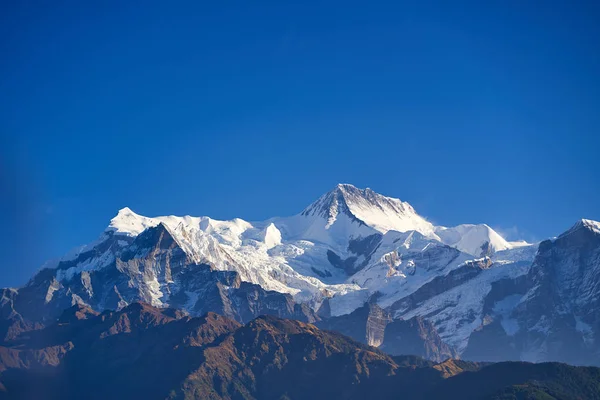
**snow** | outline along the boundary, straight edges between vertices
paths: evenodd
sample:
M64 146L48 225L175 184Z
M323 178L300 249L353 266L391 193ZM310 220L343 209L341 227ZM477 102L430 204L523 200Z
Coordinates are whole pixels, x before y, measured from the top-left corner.
M576 330L582 334L584 342L587 346L594 343L594 332L592 327L588 324L584 322L581 318L582 317L575 317L576 325Z
M436 327L441 332L440 337L447 343L455 347L460 353L466 348L470 334L482 324L482 315L485 298L490 291L493 282L506 278L515 278L529 272L530 264L526 262L518 262L511 264L499 265L493 264L491 268L484 270L474 278L464 283L427 300L407 312L400 312L393 317L398 318L409 319L415 316L426 316ZM508 307L508 303L503 303L500 309L504 306Z
M521 241L512 241L508 242L511 248L516 248L521 247L530 246L531 244L523 240L519 240Z
M369 289L373 292L377 291L384 295L378 300L381 306L386 307L398 300L412 293L424 284L432 280L439 275L444 275L463 264L470 258L468 255L457 252L432 239L427 238L416 231L402 233L396 232L388 232L382 239L381 244L372 258L374 262L352 276L352 282Z
M587 229L597 234L600 234L600 222L592 220L586 219L582 219L575 224L575 225L565 232L558 237L564 237L569 235L581 229Z
M332 316L338 316L348 314L365 304L368 300L371 294L368 290L356 286L349 291L339 293L338 295L331 298L329 303Z
M520 302L523 296L519 294L513 294L515 295L510 295L499 301L495 303L493 309L494 313L500 317L500 322L507 335L512 336L518 332L520 328L517 320L511 317L511 313Z
M537 250L537 245L530 245L525 242L508 242L487 225L460 225L453 228L437 227L418 214L409 203L342 183L304 209L300 214L288 217L277 217L264 221L251 222L240 219L216 220L209 217L173 216L145 217L126 207L121 209L98 240L69 256L74 265L67 269L57 269L56 276L58 283L65 285L79 273L101 269L113 262L123 249L131 249L131 240L149 228L163 224L192 262L211 264L215 269L236 271L242 280L260 285L265 289L291 294L296 301L306 303L317 310L328 297L332 315L348 314L364 304L373 294L378 293L378 304L387 308L437 277L446 275L469 260L480 257L483 245L489 242L493 251L493 267L460 286L440 294L397 316L407 318L416 315L425 315L444 332L443 339L463 350L469 334L481 324L480 318L466 320L468 316L481 312L483 300L495 280L525 273ZM167 306L169 300L157 278L134 283L143 286L149 302L159 306ZM369 254L355 254L348 249L350 241L368 237L378 241ZM336 268L328 259L328 251L345 260L352 257L358 270L350 276L343 268ZM82 254L113 238L114 244L107 250ZM187 292L189 301L184 306L191 309L199 299L199 293ZM506 332L515 330L507 317L504 321Z
M589 229L593 230L595 233L599 233L600 235L600 222L599 222L592 220L586 219L582 219L581 222L583 225Z
M107 231L113 231L118 234L124 234L130 236L137 236L146 229L157 225L160 221L157 219L149 218L141 216L135 213L130 208L126 207L119 210L117 216L111 220Z
M73 267L66 269L58 269L56 275L56 279L61 282L70 280L77 274L86 271L92 271L101 269L107 266L114 261L115 257L114 253L110 249L97 257L87 258L80 261Z
M148 293L150 297L150 304L156 307L161 307L165 304L160 300L164 295L160 289L160 284L155 276L154 278L145 282L148 289Z
M199 299L201 293L189 291L185 291L185 293L188 297L188 299L185 305L184 304L184 309L189 310L193 310L197 303Z
M392 230L402 232L414 230L435 238L434 226L424 218L416 213L411 205L398 199L384 196L374 192L369 188L362 190L348 184L339 184L331 191L322 196L315 202L306 208L300 215L308 217L320 216L325 219L324 229L329 229L339 219L340 215L345 215L359 224L363 224L380 233L385 233Z
M445 244L452 246L466 253L477 257L482 255L482 246L489 242L494 252L513 248L513 246L486 224L472 225L474 224L464 224L451 228L441 227L437 227L435 232ZM525 242L519 242L519 246L528 244Z
M276 227L273 223L270 223L264 231L263 240L268 249L270 249L276 246L281 244L281 233Z
M410 204L403 202L398 199L385 197L375 193L368 188L364 191L370 198L367 199L363 196L356 196L348 197L346 201L351 212L356 218L382 233L385 233L391 230L402 232L413 230L420 232L426 235L432 235L434 230L433 225L417 214ZM373 207L374 202L379 207Z
M539 243L534 244L529 244L521 246L517 246L510 249L499 251L491 255L492 260L497 263L507 263L521 261L525 261L532 262L534 259L538 249Z
M56 258L46 261L40 268L40 270L45 269L52 269L57 267L61 262L65 262L74 260L78 258L81 254L94 249L94 247L108 239L107 233L102 233L99 238L90 243L78 246L72 249L65 254L61 257Z

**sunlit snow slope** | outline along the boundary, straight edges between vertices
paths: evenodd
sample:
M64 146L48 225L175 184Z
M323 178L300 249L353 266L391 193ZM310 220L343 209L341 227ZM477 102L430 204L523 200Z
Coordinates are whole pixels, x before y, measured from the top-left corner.
M239 219L221 221L206 217L175 216L147 217L139 215L128 208L121 209L98 240L65 257L53 276L47 295L48 302L55 301L54 294L74 283L88 287L86 295L93 296L93 284L87 284L91 272L118 267L125 260L143 257L147 264L153 258L149 251L159 252L162 247L145 242L160 240L170 249L181 249L176 258L170 253L154 265L146 275L129 281L129 287L136 287L155 306L169 306L174 296L184 304L197 304L202 295L193 291L180 289L182 284L172 281L169 275L161 276L164 266L209 264L216 271L236 271L242 281L258 284L264 289L292 295L295 301L332 316L348 314L372 298L399 318L429 312L432 320L448 325L448 319L460 320L466 313L481 312L484 297L491 289L491 282L502 277L524 275L528 269L522 262L532 262L536 246L509 243L487 225L460 225L454 228L436 227L419 214L406 202L347 184L339 184L296 215L259 222L250 222ZM482 322L475 320L466 326L461 326L451 343L462 349L470 333ZM419 294L425 288L435 286L441 277L454 283L432 291L441 293L430 298ZM450 290L468 282L471 286L469 295L457 300ZM449 302L459 302L459 306L442 311L442 293ZM407 305L408 298L419 295L421 308ZM124 293L116 293L120 302L126 302ZM69 301L84 302L80 294ZM136 266L128 260L128 272ZM148 239L140 240L141 235L148 235ZM165 235L173 239L165 242ZM477 284L470 279L477 276Z

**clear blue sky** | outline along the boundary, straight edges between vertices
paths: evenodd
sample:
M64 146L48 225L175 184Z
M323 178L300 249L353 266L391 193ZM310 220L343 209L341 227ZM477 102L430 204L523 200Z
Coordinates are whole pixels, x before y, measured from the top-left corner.
M423 215L440 225L487 222L514 237L516 232L530 240L559 234L580 218L600 219L600 3L591 1L345 2L139 2L53 2L14 1L3 4L0 16L0 167L2 235L0 239L0 286L23 284L43 261L96 238L120 208L127 206L144 215L185 214L253 220L295 213L339 182L348 182L408 201Z

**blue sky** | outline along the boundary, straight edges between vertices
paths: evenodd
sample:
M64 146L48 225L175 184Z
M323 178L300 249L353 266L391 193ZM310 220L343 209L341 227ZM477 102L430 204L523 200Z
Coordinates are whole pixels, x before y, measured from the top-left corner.
M144 2L142 7L129 2L10 2L0 15L0 177L2 222L0 286L23 284L43 261L96 238L120 208L127 206L144 215L185 214L253 220L296 213L338 182L348 182L408 201L422 214L438 224L481 223L500 228L512 238L540 239L560 233L582 217L600 220L600 31L598 2L561 1L367 2L214 2Z

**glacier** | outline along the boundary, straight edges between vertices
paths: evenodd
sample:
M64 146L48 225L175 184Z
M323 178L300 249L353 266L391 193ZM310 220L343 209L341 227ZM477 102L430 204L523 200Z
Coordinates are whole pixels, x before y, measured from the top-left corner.
M539 243L508 241L486 224L464 224L453 227L436 226L416 212L409 203L348 184L339 184L296 215L259 221L217 220L209 217L175 216L145 217L126 207L120 210L97 239L44 266L24 287L4 290L0 307L18 326L55 317L75 303L100 311L124 307L139 300L157 307L175 307L196 316L212 310L244 322L264 313L311 322L348 327L366 325L365 343L400 348L385 337L386 326L396 333L400 327L418 327L435 348L445 349L434 358L450 354L478 360L524 359L537 361L552 360L575 362L600 354L595 338L600 334L600 257L600 223L583 219L562 235ZM558 343L577 343L577 359L572 358Z

